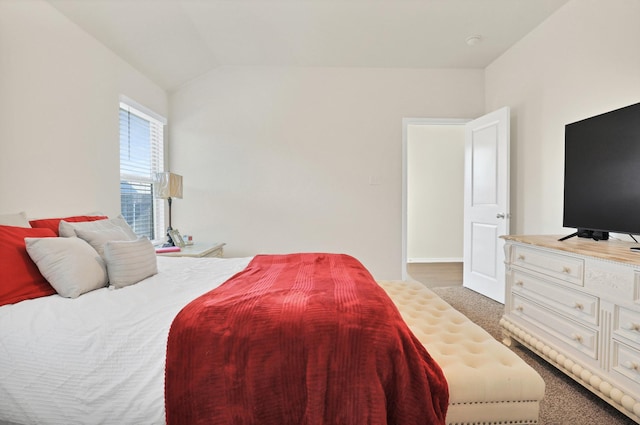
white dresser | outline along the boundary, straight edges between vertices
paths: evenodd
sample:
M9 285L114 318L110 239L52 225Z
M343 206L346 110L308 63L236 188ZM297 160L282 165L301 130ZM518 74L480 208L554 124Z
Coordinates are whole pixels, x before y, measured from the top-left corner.
M524 345L640 424L640 252L630 252L630 247L640 245L613 240L597 241L581 238L574 238L561 242L557 240L560 236L512 236L505 236L506 289L505 313L500 323L505 336L504 343L510 345L513 339Z

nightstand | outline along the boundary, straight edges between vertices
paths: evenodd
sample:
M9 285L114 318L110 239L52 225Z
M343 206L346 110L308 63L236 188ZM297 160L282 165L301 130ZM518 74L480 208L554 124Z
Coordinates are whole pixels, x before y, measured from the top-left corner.
M180 251L161 253L157 253L159 256L176 257L223 257L223 248L226 243L216 243L196 242L192 245L183 246Z

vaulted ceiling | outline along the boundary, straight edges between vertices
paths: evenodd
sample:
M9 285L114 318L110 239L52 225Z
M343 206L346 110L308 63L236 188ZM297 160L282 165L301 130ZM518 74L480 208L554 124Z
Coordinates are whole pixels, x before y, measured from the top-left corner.
M52 5L87 32L165 89L171 91L217 67L224 66L376 67L429 68L484 68L569 0L48 0ZM480 37L475 44L466 40L474 36Z

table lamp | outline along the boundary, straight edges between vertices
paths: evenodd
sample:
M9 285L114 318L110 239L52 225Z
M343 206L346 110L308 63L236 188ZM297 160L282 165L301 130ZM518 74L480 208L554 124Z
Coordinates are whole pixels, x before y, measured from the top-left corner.
M157 199L158 198L168 200L169 210L169 222L167 230L167 242L163 245L166 247L175 246L173 239L171 238L170 231L172 230L171 219L172 198L177 198L182 199L183 190L182 177L183 176L169 172L156 173L156 182L154 186Z

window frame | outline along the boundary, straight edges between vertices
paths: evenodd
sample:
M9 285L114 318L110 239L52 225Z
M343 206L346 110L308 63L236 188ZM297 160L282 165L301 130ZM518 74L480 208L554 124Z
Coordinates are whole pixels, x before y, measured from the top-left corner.
M138 174L128 174L122 167L122 160L120 157L119 176L119 186L124 181L146 185L150 185L152 200L152 217L151 215L153 235L152 242L157 243L161 242L166 236L166 216L165 199L160 199L155 197L155 190L154 186L156 173L166 171L167 158L165 137L166 133L165 129L167 124L167 119L136 102L124 96L120 96L118 116L119 118L119 152L122 156L121 137L121 130L120 116L122 110L150 123L151 128L150 141L150 145L151 156L148 176L142 176ZM123 208L122 200L123 192L121 186L120 191L121 204L120 209L122 214ZM155 137L152 135L154 131L157 133Z

